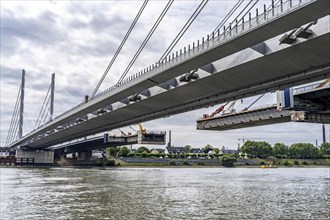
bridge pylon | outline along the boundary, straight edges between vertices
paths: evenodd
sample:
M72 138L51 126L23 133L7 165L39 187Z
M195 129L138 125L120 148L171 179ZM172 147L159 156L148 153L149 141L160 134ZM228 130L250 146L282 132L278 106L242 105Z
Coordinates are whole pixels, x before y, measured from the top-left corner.
M18 135L18 139L22 138L23 134L23 126L24 110L24 99L25 83L25 71L26 70L22 69L22 73L21 88L20 102L19 119L19 126Z

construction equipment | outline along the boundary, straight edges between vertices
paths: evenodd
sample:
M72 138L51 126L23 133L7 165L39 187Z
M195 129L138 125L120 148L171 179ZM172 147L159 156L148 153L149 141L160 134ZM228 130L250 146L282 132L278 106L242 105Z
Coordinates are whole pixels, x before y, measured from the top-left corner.
M129 136L127 134L120 129L119 130L123 136L126 136L124 137Z
M141 134L145 134L146 133L146 129L142 127L142 125L140 122L138 125L139 127L139 131L140 129Z
M227 107L222 111L222 115L224 115L234 113L236 112L236 109L234 109L234 106L236 102L236 100L234 101L229 102L228 107Z
M229 114L234 112L237 110L233 109L233 108L236 102L237 101L230 101L232 102L227 102L226 104L221 106L217 109L210 115L206 114L203 115L203 119L213 118L216 115L221 113L224 114ZM228 106L226 109L225 107L228 105Z
M226 104L221 106L212 113L210 114L212 115L204 114L203 115L203 119L213 118L213 117L223 111L223 110L228 103L226 103Z

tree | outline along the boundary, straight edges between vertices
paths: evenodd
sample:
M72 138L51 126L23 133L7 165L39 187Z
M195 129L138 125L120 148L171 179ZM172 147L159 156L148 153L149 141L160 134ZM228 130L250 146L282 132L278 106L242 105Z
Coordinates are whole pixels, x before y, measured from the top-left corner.
M290 157L296 159L315 159L319 157L319 149L313 145L308 143L295 143L290 146L289 151Z
M289 150L288 146L287 146L282 143L276 143L273 148L273 154L274 156L283 155L287 155L289 154Z
M328 142L324 143L322 143L320 147L320 153L323 155L330 155L330 143Z
M211 145L207 144L203 149L202 147L203 152L207 154L208 152L214 149Z
M143 153L144 152L149 153L149 149L146 147L142 146L138 148L136 152L139 153Z
M125 146L124 146L120 147L120 148L118 152L118 155L124 157L126 157L130 152L129 148Z
M214 152L217 154L219 154L220 150L219 148L214 148Z
M106 150L109 155L112 156L116 156L118 152L118 151L117 147L108 147Z
M247 141L246 141L242 147L242 149L241 149L243 153L246 153L252 156L253 157L264 158L268 157L272 155L272 148L270 144L266 142Z
M183 148L183 152L187 154L190 153L191 147L190 145L185 145Z
M237 161L236 157L232 155L223 155L221 158L222 165L226 167L233 167L235 162Z

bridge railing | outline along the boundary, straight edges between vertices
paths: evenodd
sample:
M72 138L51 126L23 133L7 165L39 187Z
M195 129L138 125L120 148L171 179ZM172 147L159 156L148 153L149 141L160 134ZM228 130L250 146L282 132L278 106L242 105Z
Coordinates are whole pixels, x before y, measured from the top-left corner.
M95 99L115 90L120 87L141 76L147 74L151 72L160 72L164 70L168 69L193 57L204 53L211 49L219 46L226 43L231 40L276 18L299 7L304 4L314 0L288 0L279 4L269 9L260 14L257 13L255 17L244 21L244 19L240 20L240 23L238 23L233 26L231 22L230 26L221 33L221 30L214 34L204 37L196 42L194 42L181 49L173 53L161 61L153 64L125 79L119 84L111 87L97 94L93 99ZM83 102L72 108L57 116L56 118L58 118L84 105L87 102Z
M160 62L157 62L125 79L121 84L113 86L97 94L94 99L112 91L121 86L155 69L157 69L156 71L167 69L171 66L181 62L194 56L202 53L210 49L218 46L225 43L230 40L242 34L260 26L264 24L290 10L298 7L306 2L310 2L312 0L299 0L295 1L291 0L287 0L287 1L280 4L271 8L260 14L258 14L253 18L246 20L242 19L241 23L235 24L232 28L232 24L222 33L220 35L220 30L216 33L202 38L195 43L187 45L187 46L173 53Z

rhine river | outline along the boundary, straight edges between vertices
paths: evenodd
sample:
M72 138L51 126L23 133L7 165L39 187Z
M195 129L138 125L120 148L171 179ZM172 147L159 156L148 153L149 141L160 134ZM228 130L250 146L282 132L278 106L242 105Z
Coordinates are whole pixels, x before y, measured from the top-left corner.
M286 168L270 169L248 168L108 168L104 169L98 168L87 169L69 168L30 168L0 168L1 195L0 220L25 219L124 219L249 219L330 219L330 168Z

